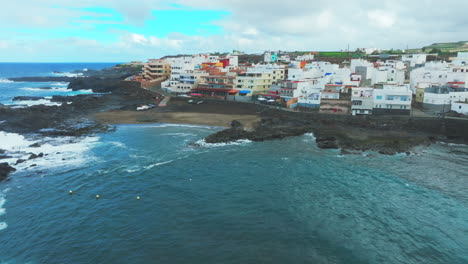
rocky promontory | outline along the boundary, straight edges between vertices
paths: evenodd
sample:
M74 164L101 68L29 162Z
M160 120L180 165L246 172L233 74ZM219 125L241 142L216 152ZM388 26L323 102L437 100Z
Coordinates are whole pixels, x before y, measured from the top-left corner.
M205 138L206 143L222 143L245 139L256 141L275 139L281 139L286 137L302 135L306 133L313 133L318 147L326 149L344 149L343 154L354 153L359 153L363 151L373 151L389 155L411 151L415 146L428 145L436 141L446 141L462 143L468 143L468 122L464 120L427 119L417 119L406 117L360 117L327 115L315 113L303 113L284 111L272 109L262 109L260 113L261 120L253 130L246 130L235 121L235 126L215 133Z

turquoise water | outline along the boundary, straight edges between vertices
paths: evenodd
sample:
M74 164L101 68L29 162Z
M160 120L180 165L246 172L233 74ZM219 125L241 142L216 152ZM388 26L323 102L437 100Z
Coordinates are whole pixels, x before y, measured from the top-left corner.
M403 156L340 156L338 151L317 149L312 135L267 142L246 142L230 145L204 145L197 147L191 145L219 128L168 125L118 126L116 132L96 135L65 147L57 147L35 167L22 169L11 176L11 181L0 184L0 222L5 226L0 232L0 263L272 263L468 263L468 174L466 170L468 147L438 144L426 149L420 149L421 155Z

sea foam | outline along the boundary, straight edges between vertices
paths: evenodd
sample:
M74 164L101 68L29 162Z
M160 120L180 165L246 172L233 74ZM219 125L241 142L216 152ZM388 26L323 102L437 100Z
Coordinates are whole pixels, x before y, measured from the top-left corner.
M79 166L93 159L93 156L87 155L87 153L99 140L99 138L94 136L90 137L78 138L67 137L49 138L47 137L40 140L27 139L22 135L0 131L0 142L2 142L2 149L6 150L8 155L12 157L1 161L15 164L18 159L22 159L27 161L14 166L19 171L29 168L33 163L36 164L38 169ZM39 154L40 153L44 153L43 157L32 160L28 160L31 153ZM31 147L31 144L39 143L41 147Z
M206 139L202 139L195 142L196 147L197 146L204 147L219 147L230 146L239 145L243 145L247 144L252 143L252 141L247 139L241 139L234 141L226 143L208 143L204 140Z
M14 82L8 79L0 79L0 83L12 83Z
M62 72L58 73L54 72L55 73L51 73L57 76L70 77L83 77L83 74L82 73L78 73Z

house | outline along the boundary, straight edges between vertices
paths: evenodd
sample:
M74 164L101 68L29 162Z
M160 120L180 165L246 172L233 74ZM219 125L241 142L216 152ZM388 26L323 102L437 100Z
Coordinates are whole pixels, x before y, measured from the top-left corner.
M229 95L233 95L237 94L238 90L234 89L236 77L236 73L231 72L225 73L227 72L218 72L218 73L202 76L201 77L201 81L196 88L192 89L191 92L201 94L205 96L214 97L225 99Z
M452 64L455 66L467 66L468 64L468 52L458 52L456 58L452 60Z
M266 63L270 63L278 61L278 54L274 52L266 51L264 54L264 62Z
M427 54L409 54L407 55L402 55L402 59L400 59L404 62L408 62L411 68L412 67L416 67L421 66L425 64L427 59Z
M412 93L408 85L383 85L382 88L373 90L373 107L372 111L373 115L409 115L411 111L411 107Z
M451 106L451 110L461 114L468 115L468 101L455 101L457 102L453 102Z
M388 83L389 84L404 84L405 78L405 71L402 69L394 68L387 65L388 66L382 66L373 69L371 79L371 85L382 83L384 84Z
M312 53L307 53L303 55L301 55L296 57L296 61L310 61L314 60L314 54Z
M350 113L351 105L350 95L344 85L332 84L326 84L325 89L321 92L320 107L319 112L322 113L337 114L342 115L346 115Z
M449 109L450 103L450 94L453 90L451 87L447 86L437 86L433 87L429 87L424 90L424 99L423 106L425 109L432 110L438 110Z
M274 80L273 78L274 76L273 69L263 68L258 68L254 67L247 70L247 72L241 73L237 75L235 82L235 89L239 90L239 95L244 96L250 96L265 93L269 90Z
M373 88L365 87L354 87L356 88L352 88L351 99L351 111L352 115L365 115L372 114L373 104Z
M451 70L447 63L443 62L427 62L424 67L419 68L415 69L410 72L410 87L414 94L418 86L419 87L428 85L431 86L439 86L444 85L447 81L448 74ZM426 85L421 85L421 83L426 83Z
M143 68L143 77L148 80L151 80L163 78L169 78L171 74L171 64L167 61L163 59L149 59L147 63L146 62Z

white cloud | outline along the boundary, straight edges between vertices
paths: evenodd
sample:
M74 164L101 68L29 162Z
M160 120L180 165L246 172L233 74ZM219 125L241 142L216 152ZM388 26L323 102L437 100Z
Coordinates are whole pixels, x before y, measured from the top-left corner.
M368 17L370 21L371 25L376 25L382 28L387 28L392 27L395 23L395 18L393 15L386 12L382 10L373 10L368 12Z
M0 60L9 60L41 53L49 56L35 55L38 59L65 56L70 56L72 50L80 50L82 60L121 60L142 59L176 53L189 53L223 51L238 49L249 52L259 52L266 49L297 50L344 50L349 43L352 48L373 46L383 48L418 47L436 42L463 40L468 34L468 18L465 13L468 7L468 1L447 0L442 2L433 0L416 1L398 0L361 0L357 1L339 0L291 0L285 1L257 0L232 0L228 1L210 0L136 0L131 2L126 0L30 0L26 5L20 1L9 1L3 4L0 10L0 48L10 51L0 53ZM101 7L114 9L123 14L125 24L144 26L144 21L151 18L151 11L163 8L178 9L167 2L173 2L186 7L198 10L223 10L229 12L228 16L212 23L222 28L222 34L203 36L191 36L175 33L164 36L144 35L140 32L128 32L116 27L107 33L118 38L115 42L88 40L81 37L32 41L27 34L19 31L12 35L15 27L34 31L43 28L66 28L71 20L87 15L97 15L87 11L80 11L79 8L90 7ZM93 24L89 20L86 30L93 30ZM21 12L11 12L11 10L21 10Z

